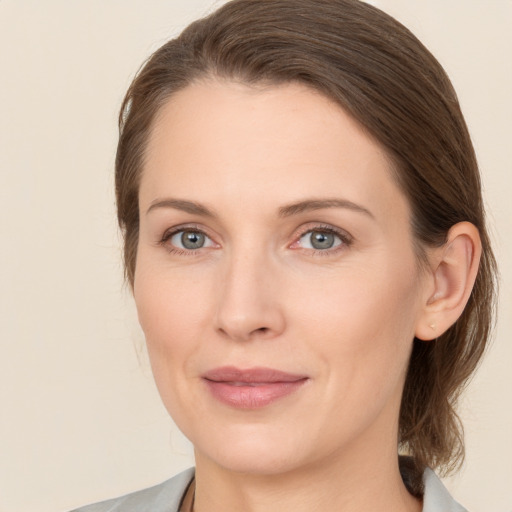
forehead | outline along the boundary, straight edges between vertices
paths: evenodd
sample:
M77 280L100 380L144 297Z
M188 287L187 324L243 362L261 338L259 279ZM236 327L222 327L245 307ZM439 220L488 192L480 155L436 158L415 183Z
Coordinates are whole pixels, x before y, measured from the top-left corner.
M149 139L141 183L141 202L147 202L166 194L178 195L193 194L195 199L208 202L227 199L259 202L262 208L266 201L284 203L301 199L304 195L323 196L336 193L355 201L372 203L379 208L391 208L405 201L393 178L390 161L384 149L351 117L338 105L323 95L303 85L294 83L272 86L252 86L238 83L211 80L193 84L174 94L158 113Z

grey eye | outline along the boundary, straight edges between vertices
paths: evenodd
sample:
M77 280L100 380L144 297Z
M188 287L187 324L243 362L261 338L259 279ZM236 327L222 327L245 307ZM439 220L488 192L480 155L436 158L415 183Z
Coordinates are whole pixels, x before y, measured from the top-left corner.
M188 249L197 249L203 247L205 239L205 237L202 233L194 232L184 232L181 237L181 241L184 247Z
M300 239L301 245L305 248L309 249L322 250L330 249L339 245L343 242L340 237L333 233L325 231L316 230L312 230L304 234Z
M196 250L204 247L211 246L211 241L205 234L198 231L188 230L184 230L175 233L170 240L171 244L178 248L190 250Z

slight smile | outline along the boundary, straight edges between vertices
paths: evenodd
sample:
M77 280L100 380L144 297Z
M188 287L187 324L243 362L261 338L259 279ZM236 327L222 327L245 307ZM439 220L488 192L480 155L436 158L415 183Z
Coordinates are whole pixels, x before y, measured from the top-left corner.
M240 369L230 366L212 369L201 376L204 380L213 396L221 402L230 406L241 409L259 409L289 395L299 389L309 378L309 376L293 374L270 368L262 368Z

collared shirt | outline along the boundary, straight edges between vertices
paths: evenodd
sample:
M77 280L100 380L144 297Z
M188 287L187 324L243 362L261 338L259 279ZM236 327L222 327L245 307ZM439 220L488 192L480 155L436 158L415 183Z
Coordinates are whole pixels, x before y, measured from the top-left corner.
M82 507L71 512L179 512L181 502L186 491L194 477L194 468L191 468L158 485L117 498ZM423 512L468 512L453 499L443 484L431 469L426 469L424 475L425 492L423 499Z

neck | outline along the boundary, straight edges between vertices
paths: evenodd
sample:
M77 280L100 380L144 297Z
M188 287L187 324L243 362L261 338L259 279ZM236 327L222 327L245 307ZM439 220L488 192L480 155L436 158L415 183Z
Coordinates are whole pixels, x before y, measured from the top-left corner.
M227 510L238 510L246 512L266 512L270 510L278 510L282 512L317 512L331 510L339 512L359 512L363 510L392 510L396 512L421 512L421 502L409 494L401 478L396 451L385 457L362 457L359 451L357 459L351 460L349 456L341 458L333 455L329 461L324 458L320 462L284 473L265 475L235 472L220 468L207 458L196 453L196 490L194 512L223 512Z

